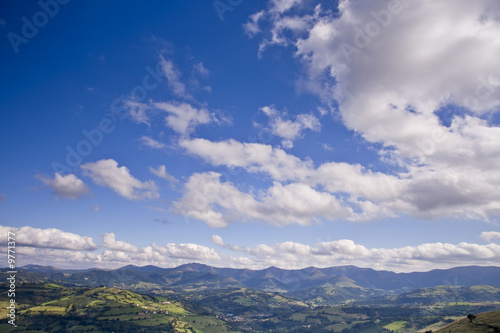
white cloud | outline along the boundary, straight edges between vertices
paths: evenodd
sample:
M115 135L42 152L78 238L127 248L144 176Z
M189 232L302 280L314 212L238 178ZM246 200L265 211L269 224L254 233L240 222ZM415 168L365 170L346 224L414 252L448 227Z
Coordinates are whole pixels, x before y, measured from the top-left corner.
M158 177L166 180L172 183L177 183L178 181L177 179L166 171L166 167L165 165L161 165L156 169L152 167L149 167L150 172L157 176Z
M485 0L473 2L463 0L452 3L445 1L394 1L383 3L364 0L347 0L339 3L339 13L334 14L317 7L296 6L293 15L287 12L288 5L295 2L270 2L272 9L260 16L259 22L269 21L272 28L264 33L259 54L266 45L296 45L296 55L305 64L308 74L306 86L319 95L327 105L334 101L339 105L339 114L346 127L359 133L368 141L381 144L383 148L379 152L383 161L399 165L402 171L395 176L364 172L366 179L386 179L394 190L391 200L386 194L377 199L370 186L367 192L358 187L359 177L345 177L346 192L355 196L363 192L371 198L366 207L376 206L400 214L408 214L421 218L457 217L488 219L500 215L500 201L497 189L500 185L500 179L497 171L500 166L500 145L496 144L500 131L500 127L482 118L500 107L500 67L492 55L500 53L500 44L490 37L500 34L500 4ZM450 113L451 125L447 126L441 122L436 112L452 105L470 110L467 116ZM329 186L334 184L323 179Z
M167 60L162 56L160 55L159 59L162 72L164 73L167 79L169 88L173 91L174 94L180 97L186 98L190 98L190 94L187 94L185 85L180 80L182 74L171 60Z
M245 31L245 32L249 37L253 37L254 36L258 33L260 32L259 24L259 20L263 19L264 11L260 11L251 15L248 22L242 25Z
M195 155L216 166L224 165L231 168L241 167L251 173L262 173L271 176L275 183L261 194L260 207L275 205L290 208L287 212L279 212L278 208L268 208L280 216L269 215L265 218L257 217L258 211L253 205L248 206L233 204L231 212L237 211L248 217L279 224L296 223L307 224L318 218L332 220L343 218L354 220L367 220L396 215L396 211L409 210L408 203L403 202L401 197L408 187L407 180L395 176L372 172L359 165L332 162L323 164L316 168L310 161L304 161L277 148L262 144L242 143L232 140L217 142L212 142L205 139L180 140L180 146ZM231 184L221 185L218 179L220 175L215 173L190 178L186 186L186 193L192 193L194 197L186 196L182 200L187 210L198 211L189 216L201 219L214 226L225 226L231 218L223 216L228 212L223 210L218 211L210 209L211 205L225 207L222 197L210 194L202 202L211 204L192 207L191 201L204 197L203 186L228 189L233 190L232 199L238 197L245 202L255 201L253 193L244 194ZM299 211L295 203L308 201L312 209L306 213ZM320 202L329 202L333 211L325 212L320 206ZM197 184L189 181L202 180L210 185ZM352 213L353 208L361 212L357 214ZM290 198L290 203L284 203L285 198ZM279 183L293 182L284 186Z
M488 1L471 2L461 1L454 3L452 8L447 1L402 2L399 7L367 1L345 1L340 5L341 17L330 21L318 20L310 31L308 38L296 40L297 54L308 61L311 73L328 71L339 83L331 96L341 101L340 108L342 118L346 126L362 133L367 140L394 147L405 157L424 157L424 162L433 163L444 153L447 158L457 154L452 148L458 148L467 141L457 127L449 129L441 125L434 112L444 105L451 104L466 106L465 97L474 94L480 83L477 78L499 72L497 63L488 55L500 51L500 44L487 41L484 36L499 33L500 23L493 21L481 22L481 17L498 6L491 7ZM483 112L500 104L500 90L482 99L473 110ZM342 45L351 45L360 51L346 55L342 50ZM372 37L358 29L370 30L378 24L379 33L373 32ZM387 14L385 26L379 25L376 18ZM466 118L468 123L474 118ZM484 59L477 59L477 54Z
M282 15L286 12L298 5L302 4L303 0L270 0L270 8L267 12L265 11L258 12L251 15L247 23L243 24L243 28L246 34L251 38L261 32L260 22L265 21L266 19L272 22L270 33L271 37L267 37L259 44L259 57L261 57L266 48L271 45L280 45L285 46L290 44L290 42L284 35L285 31L294 33L294 35L299 35L304 32L309 28L311 23L309 21L318 17L319 6L313 17L307 17L290 16Z
M94 182L99 185L108 187L112 189L117 193L125 198L133 200L150 199L154 199L159 197L158 188L154 181L141 182L130 174L129 169L124 166L118 167L118 163L112 159L108 159L95 162L91 162L81 165L81 168L85 171L87 176L91 177Z
M172 258L182 259L197 260L219 260L222 258L214 250L202 245L194 244L190 243L186 244L175 244L171 243L160 246L153 243L152 247L157 251L163 255Z
M218 235L212 235L210 239L212 243L216 244L214 245L225 246L225 242L223 241L222 237L221 237Z
M53 180L47 176L43 175L37 175L36 178L51 188L55 196L64 198L73 199L80 199L86 195L90 195L90 191L87 185L73 174L69 174L65 176L55 172Z
M15 233L16 244L18 248L27 247L54 249L82 250L91 251L97 248L91 237L85 237L53 228L45 229L40 229L27 226L18 228L14 227L0 226L0 230L5 236L9 232Z
M234 255L224 254L204 245L189 243L169 243L162 245L152 244L143 248L121 241L117 241L114 232L103 235L102 246L109 249L99 253L94 251L97 247L91 238L55 229L38 229L26 226L18 228L0 226L0 232L6 234L10 231L16 233L17 252L19 256L16 262L18 266L29 264L51 265L62 268L87 268L92 267L115 268L130 264L141 266L148 265L156 265L162 267L175 267L182 264L197 262L220 267L226 267L260 269L275 266L287 269L296 269L313 266L320 267L327 267L343 265L354 265L401 272L422 271L439 268L446 268L469 265L500 265L500 245L492 243L484 245L463 242L455 244L437 242L398 248L369 248L352 240L344 239L322 242L310 245L289 241L273 244L256 244L249 247L226 243L219 235L213 235L210 239L214 245L232 251ZM490 231L480 235L490 235ZM491 232L495 237L499 233Z
M255 220L277 225L285 225L293 223L308 225L319 218L331 220L344 218L354 220L359 219L350 207L343 206L341 201L329 193L318 191L305 184L295 183L286 185L276 182L269 188L256 195L242 192L231 183L227 182L220 182L221 173L208 172L201 174L195 174L191 176L185 186L183 197L174 204L177 211L185 216L202 220L212 227L225 227L231 222L249 220Z
M7 200L7 196L3 193L0 193L0 202L5 201Z
M213 264L220 264L226 260L231 263L232 259L222 254L219 254L212 249L205 246L190 243L184 244L178 244L170 243L160 246L153 243L152 245L140 248L138 252L128 253L121 251L104 251L99 258L103 265L108 265L122 266L127 264L144 265L157 265L163 267L175 267L183 264L195 262Z
M224 141L215 142L199 138L197 139L183 139L179 141L179 145L189 153L200 157L215 166L241 167L252 173L264 173L268 174L274 179L279 181L288 180L295 180L305 178L312 168L312 163L309 161L303 161L293 155L287 154L284 150L263 144L253 143L242 143L232 139Z
M499 239L500 241L500 232L490 231L488 232L482 232L480 236L480 237L486 241L491 242L492 240Z
M149 127L151 119L146 111L150 110L150 115L157 115L160 111L162 115L166 113L165 120L165 125L181 135L188 135L195 131L197 126L204 124L230 122L230 118L222 116L218 117L212 113L205 107L197 107L185 102L170 101L170 102L150 102L146 104L128 101L126 104L130 109L130 113L133 120L137 123L146 123ZM155 148L164 148L163 144L147 136L143 136L140 140L145 145Z
M100 256L90 252L75 251L54 249L29 247L19 247L16 252L19 256L16 261L16 265L19 267L30 264L44 265L57 267L60 268L87 268L103 266L100 260Z
M324 116L328 114L329 113L328 110L324 109L326 108L321 107L317 107L317 110L320 114L320 116Z
M158 141L150 137L146 136L142 136L139 140L144 145L154 149L161 149L165 147L165 144Z
M327 151L333 151L333 149L329 144L325 143L323 143L322 146L323 149Z
M288 241L272 245L260 244L253 246L242 247L225 243L221 236L213 235L211 241L216 245L251 256L257 266L266 267L272 265L288 269L312 266L321 267L337 266L346 264L372 268L393 270L398 272L423 271L438 268L447 268L464 265L499 265L500 245L495 244L481 245L462 242L458 244L440 243L430 243L393 249L381 248L374 248L370 249L351 240L345 239L318 243L312 246Z
M117 241L114 233L107 233L102 236L102 246L109 249L124 252L138 252L138 248L135 246L131 244L127 243L123 241Z
M193 67L196 72L204 78L208 78L210 71L206 68L202 62L196 63Z
M303 0L272 0L270 1L271 7L270 11L274 13L278 13L281 14L289 10L293 7L303 2Z
M286 139L281 141L281 147L285 149L289 149L293 148L294 144L293 145L293 141Z
M265 106L260 109L269 117L269 128L272 133L290 142L292 142L303 135L303 131L308 130L319 132L321 129L321 125L318 119L312 114L300 114L294 117L296 119L283 119L290 117L284 112L280 112L273 107L275 106Z
M130 100L129 100L125 102L125 106L128 107L130 115L133 121L137 123L143 123L149 126L150 126L150 120L148 114L150 107L148 104L141 103Z
M461 170L462 165L439 170L429 170L420 166L414 167L398 175L391 175L372 171L359 165L353 165L346 163L326 162L315 168L310 160L302 160L282 150L269 145L250 143L241 143L234 140L214 142L203 139L185 140L179 142L180 146L192 154L200 157L215 166L241 167L251 173L261 173L269 175L274 180L281 182L294 182L308 186L317 191L321 191L337 196L348 196L341 204L347 209L353 206L361 210L356 219L370 220L388 216L396 216L400 214L409 214L421 218L430 218L444 216L451 216L475 218L487 218L487 213L499 212L500 203L494 200L496 191L495 183L500 177L494 170L465 176L469 169ZM457 177L458 172L465 173L462 177ZM477 184L484 184L483 188L479 188Z
M207 109L203 108L198 109L187 103L167 102L155 103L154 106L158 109L167 112L168 114L165 118L166 125L178 133L184 135L191 134L198 125L211 123L215 120L213 115L211 115Z

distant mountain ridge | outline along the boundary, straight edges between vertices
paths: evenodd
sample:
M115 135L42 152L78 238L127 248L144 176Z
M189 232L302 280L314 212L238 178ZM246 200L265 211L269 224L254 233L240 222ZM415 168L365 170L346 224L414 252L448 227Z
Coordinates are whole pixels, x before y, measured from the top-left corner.
M194 263L182 265L174 268L162 268L150 265L141 267L130 265L112 270L93 269L77 270L68 270L46 266L30 265L19 268L29 272L41 274L55 281L91 286L100 285L113 286L117 285L126 286L141 283L149 283L169 287L205 286L215 288L242 287L272 291L289 292L318 287L326 284L335 285L342 284L357 287L390 291L401 291L445 285L452 286L464 286L483 285L500 286L500 267L467 266L448 269L437 269L426 272L398 273L387 271L379 271L368 268L361 268L354 266L342 266L323 268L311 267L300 269L289 270L272 267L260 270L225 268L220 268Z

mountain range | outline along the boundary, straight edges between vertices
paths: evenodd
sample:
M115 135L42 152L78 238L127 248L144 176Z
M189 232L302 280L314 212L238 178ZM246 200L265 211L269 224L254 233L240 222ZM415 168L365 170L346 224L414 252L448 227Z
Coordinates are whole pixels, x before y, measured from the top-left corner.
M162 268L154 266L146 266L140 267L131 265L112 270L93 269L79 270L68 270L47 266L30 265L21 267L21 271L32 273L60 283L73 284L87 286L96 286L101 285L126 287L150 284L163 287L174 288L221 288L242 287L268 291L285 292L296 292L327 285L368 289L385 291L400 292L429 287L442 286L466 286L481 285L500 286L500 267L471 266L432 270L427 272L397 273L389 271L379 271L372 269L353 266L342 266L323 268L310 267L302 269L289 270L272 267L260 270L225 268L219 268L201 264L193 263L171 268Z

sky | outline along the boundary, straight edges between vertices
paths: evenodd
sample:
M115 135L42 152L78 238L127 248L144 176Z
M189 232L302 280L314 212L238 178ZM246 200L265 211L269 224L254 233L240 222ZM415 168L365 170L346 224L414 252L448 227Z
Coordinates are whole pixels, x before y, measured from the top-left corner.
M49 0L19 2L11 0L0 2L0 228L2 253L7 253L7 234L15 234L17 266L35 264L69 268L116 268L127 265L173 267L193 261L219 267L261 269L272 266L288 269L350 265L400 272L423 271L469 265L500 266L500 62L500 3L493 0L420 0L339 0L226 0L124 1L120 2Z

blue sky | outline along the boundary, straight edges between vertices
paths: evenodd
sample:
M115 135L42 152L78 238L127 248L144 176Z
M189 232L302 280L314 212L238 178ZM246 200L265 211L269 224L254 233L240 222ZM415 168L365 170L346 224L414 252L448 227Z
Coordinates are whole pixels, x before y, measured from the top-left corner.
M3 1L0 9L1 123L0 230L16 232L19 265L34 263L64 267L120 267L128 264L170 267L193 261L218 266L258 268L353 265L399 271L423 270L472 264L500 265L500 176L500 135L498 110L500 105L500 71L496 57L500 50L500 5L493 1L458 1L452 5L445 1L314 1L310 0L228 1L192 1L110 2L45 0L28 2Z

